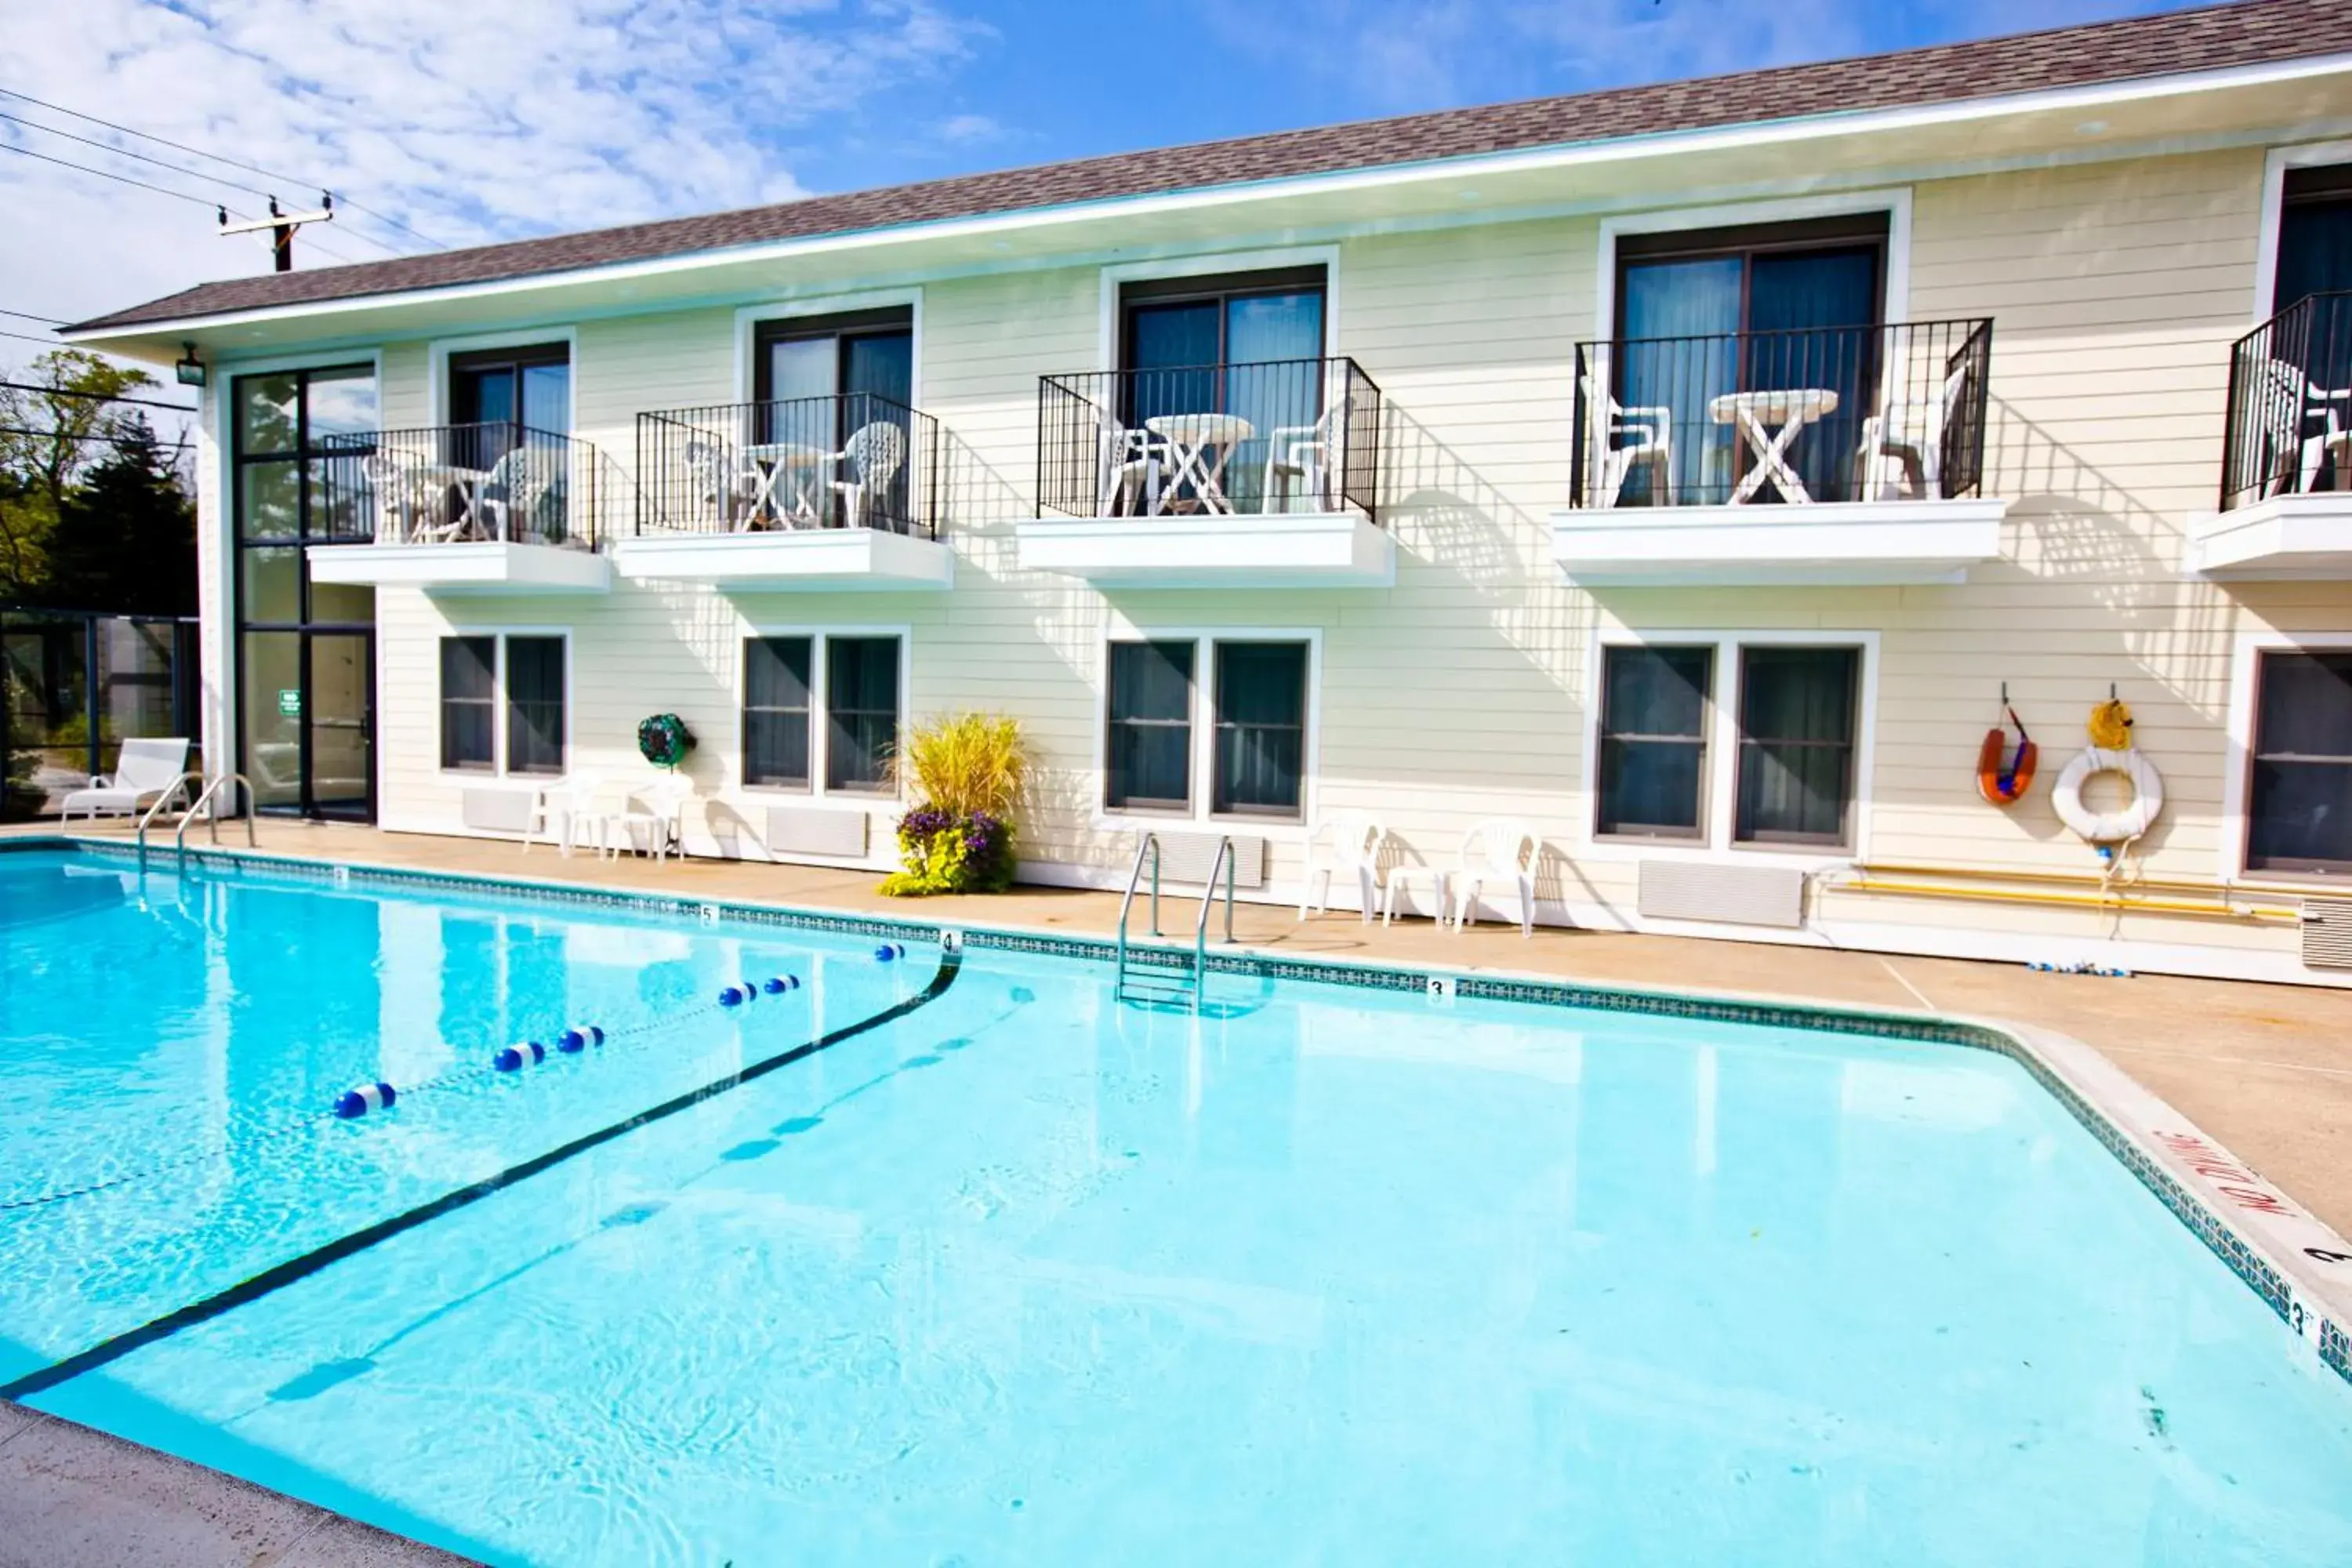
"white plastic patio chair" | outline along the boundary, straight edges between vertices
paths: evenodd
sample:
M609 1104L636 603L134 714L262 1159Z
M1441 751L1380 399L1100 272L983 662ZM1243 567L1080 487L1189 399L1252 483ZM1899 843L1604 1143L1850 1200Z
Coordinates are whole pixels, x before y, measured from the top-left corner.
M601 787L601 779L593 773L578 773L560 782L541 786L533 792L529 821L520 846L525 855L534 842L553 844L565 858L584 843L602 851L605 841L604 818L594 811L595 798Z
M2311 493L2324 463L2345 464L2352 434L2347 430L2341 410L2352 401L2352 389L2324 389L2312 383L2303 370L2289 362L2274 358L2265 360L2257 374L2273 466L2263 494ZM2325 427L2317 434L2305 436L2305 426L2315 416L2320 417Z
M1595 409L1593 464L1597 482L1591 492L1602 508L1614 508L1621 503L1624 488L1636 469L1646 466L1651 470L1652 505L1673 505L1672 408L1665 406L1624 406L1602 391L1597 378L1588 374L1581 380L1588 408Z
M694 785L682 775L671 774L630 790L624 809L604 818L603 858L617 859L624 852L648 854L659 862L674 852L681 855L685 808L695 796Z
M1331 510L1331 476L1341 469L1339 437L1346 428L1348 402L1344 399L1329 406L1313 424L1276 427L1269 436L1261 494L1263 510L1268 513L1291 511L1299 498L1306 498L1312 510Z
M828 461L840 461L852 478L832 481L829 488L842 498L844 527L865 527L877 498L887 494L906 459L907 435L897 424L877 420L861 426L847 439L842 451L830 455Z
M537 532L541 504L551 497L556 500L557 531L561 531L561 457L526 440L504 453L490 469L480 503L492 528L492 539L511 543L530 542L521 535L526 526Z
M1397 864L1389 868L1382 880L1381 925L1386 929L1395 917L1401 894L1410 894L1417 883L1426 883L1430 889L1432 918L1441 929L1448 922L1448 897L1453 875L1434 861Z
M1386 831L1376 818L1363 812L1345 811L1332 814L1308 839L1308 868L1299 908L1299 920L1307 920L1312 912L1328 912L1329 892L1336 874L1352 873L1358 884L1361 921L1370 924L1375 909L1379 858L1386 840ZM1316 853L1318 842L1328 846L1323 855Z
M1166 458L1164 446L1146 430L1130 429L1106 414L1097 422L1097 468L1100 479L1099 514L1106 517L1155 513L1159 510L1160 479Z
M373 492L380 521L375 533L376 542L395 544L445 542L455 538L462 523L462 510L444 521L435 519L435 498L427 493L424 474L415 460L400 452L378 450L361 458L361 469Z
M1516 897L1523 937L1532 937L1535 874L1541 852L1541 841L1522 820L1493 817L1475 825L1465 837L1460 852L1460 868L1454 880L1454 927L1458 932L1475 921L1480 897L1490 885L1507 886Z
M100 815L135 815L152 803L174 801L184 809L189 803L185 779L188 742L185 738L126 739L121 743L115 773L93 775L88 786L67 794L61 807L60 821L69 819L78 810L92 820Z
M1964 362L1946 376L1938 397L1908 400L1895 395L1904 385L1899 371L1887 378L1887 401L1864 421L1856 458L1858 476L1857 493L1864 500L1939 499L1941 491L1940 462L1946 434L1968 394L1973 366ZM1899 485L1884 483L1879 473L1885 458L1899 463L1903 476Z

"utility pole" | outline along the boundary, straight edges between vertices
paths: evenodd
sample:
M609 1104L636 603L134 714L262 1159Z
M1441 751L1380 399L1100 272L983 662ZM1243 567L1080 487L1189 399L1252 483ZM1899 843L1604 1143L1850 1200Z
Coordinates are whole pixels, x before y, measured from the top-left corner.
M229 235L268 230L271 236L275 271L283 273L293 269L293 236L303 224L332 221L334 216L332 193L321 191L320 206L313 212L283 213L275 195L268 197L269 216L266 218L232 224L224 206L216 209L220 234Z

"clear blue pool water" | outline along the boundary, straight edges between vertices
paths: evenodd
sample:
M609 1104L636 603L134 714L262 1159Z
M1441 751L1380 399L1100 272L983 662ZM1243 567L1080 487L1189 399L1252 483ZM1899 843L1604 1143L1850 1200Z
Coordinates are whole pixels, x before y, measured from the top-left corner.
M1579 1563L2337 1564L2352 1562L2352 1393L2011 1061L1950 1046L1213 977L1228 1020L1122 1009L1099 966L974 952L934 1001L34 1396L28 1402L498 1564ZM89 1196L0 1212L0 1383L926 988L942 962L935 947L877 965L868 941L473 897L324 887L254 873L132 876L114 864L48 852L0 854L0 1204L120 1178ZM481 1065L498 1046L591 1020L615 1034L605 1048L504 1078ZM319 1114L352 1082L450 1080L356 1123ZM730 1012L708 1005L720 984L794 973L803 989Z

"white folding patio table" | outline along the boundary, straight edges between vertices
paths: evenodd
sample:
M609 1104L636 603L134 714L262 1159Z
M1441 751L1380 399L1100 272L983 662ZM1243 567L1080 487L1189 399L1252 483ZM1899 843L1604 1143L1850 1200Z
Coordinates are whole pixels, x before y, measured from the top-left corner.
M1751 502L1768 481L1773 484L1786 502L1810 502L1813 498L1788 459L1789 450L1806 426L1835 411L1840 401L1837 392L1821 387L1748 391L1723 395L1711 399L1708 411L1714 423L1734 426L1758 460L1740 479L1728 499L1733 505Z
M818 520L806 478L834 455L822 448L794 442L751 443L740 448L747 462L746 476L754 481L753 494L742 526L746 531L759 526L763 511L770 520L782 521L786 516L809 523ZM789 475L788 504L780 507L779 486Z
M452 541L485 538L483 491L492 479L492 471L453 463L429 463L422 465L418 470L427 495L437 498L454 489L458 494L457 512L446 527L446 537Z
M1170 472L1152 500L1152 511L1164 510L1169 499L1189 480L1203 511L1231 515L1234 510L1222 489L1222 476L1235 447L1254 437L1255 428L1248 420L1230 414L1194 413L1156 416L1145 420L1145 427L1168 445L1171 461Z

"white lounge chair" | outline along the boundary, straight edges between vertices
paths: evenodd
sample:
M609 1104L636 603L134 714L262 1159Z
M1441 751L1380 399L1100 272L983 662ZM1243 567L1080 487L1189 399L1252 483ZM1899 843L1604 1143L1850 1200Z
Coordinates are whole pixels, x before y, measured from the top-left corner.
M552 843L565 858L584 843L602 851L605 844L604 819L594 811L595 801L602 781L593 773L578 773L558 783L541 786L533 792L530 817L520 846L525 855L534 842Z
M1541 851L1541 841L1523 821L1494 817L1475 825L1465 837L1460 852L1460 868L1454 880L1454 926L1458 932L1475 921L1479 900L1489 885L1508 886L1517 900L1517 911L1523 936L1532 936L1535 873Z
M877 498L887 494L906 459L907 435L897 424L877 420L863 426L850 436L842 451L831 455L827 461L840 461L852 478L831 482L830 489L843 499L843 527L869 527L868 518Z
M189 803L185 777L189 742L184 738L128 739L121 742L113 775L94 775L87 787L68 793L62 805L60 820L70 819L78 810L92 820L101 815L135 815L152 804L175 800L183 808Z
M681 854L685 807L694 797L694 785L682 775L672 774L631 790L623 811L607 816L604 821L603 856L617 859L625 851L649 854L659 862L672 853Z
M1328 912L1329 892L1336 873L1352 873L1358 883L1361 921L1369 925L1375 907L1379 857L1388 836L1381 824L1367 813L1340 811L1327 818L1308 842L1309 865L1298 915L1303 921L1312 912ZM1315 847L1319 840L1328 846L1325 856L1318 857Z
M1588 493L1599 507L1613 508L1621 503L1623 489L1638 468L1651 468L1652 505L1673 505L1672 408L1665 406L1623 406L1601 388L1598 379L1589 374L1581 379L1587 407L1592 411L1594 485Z

